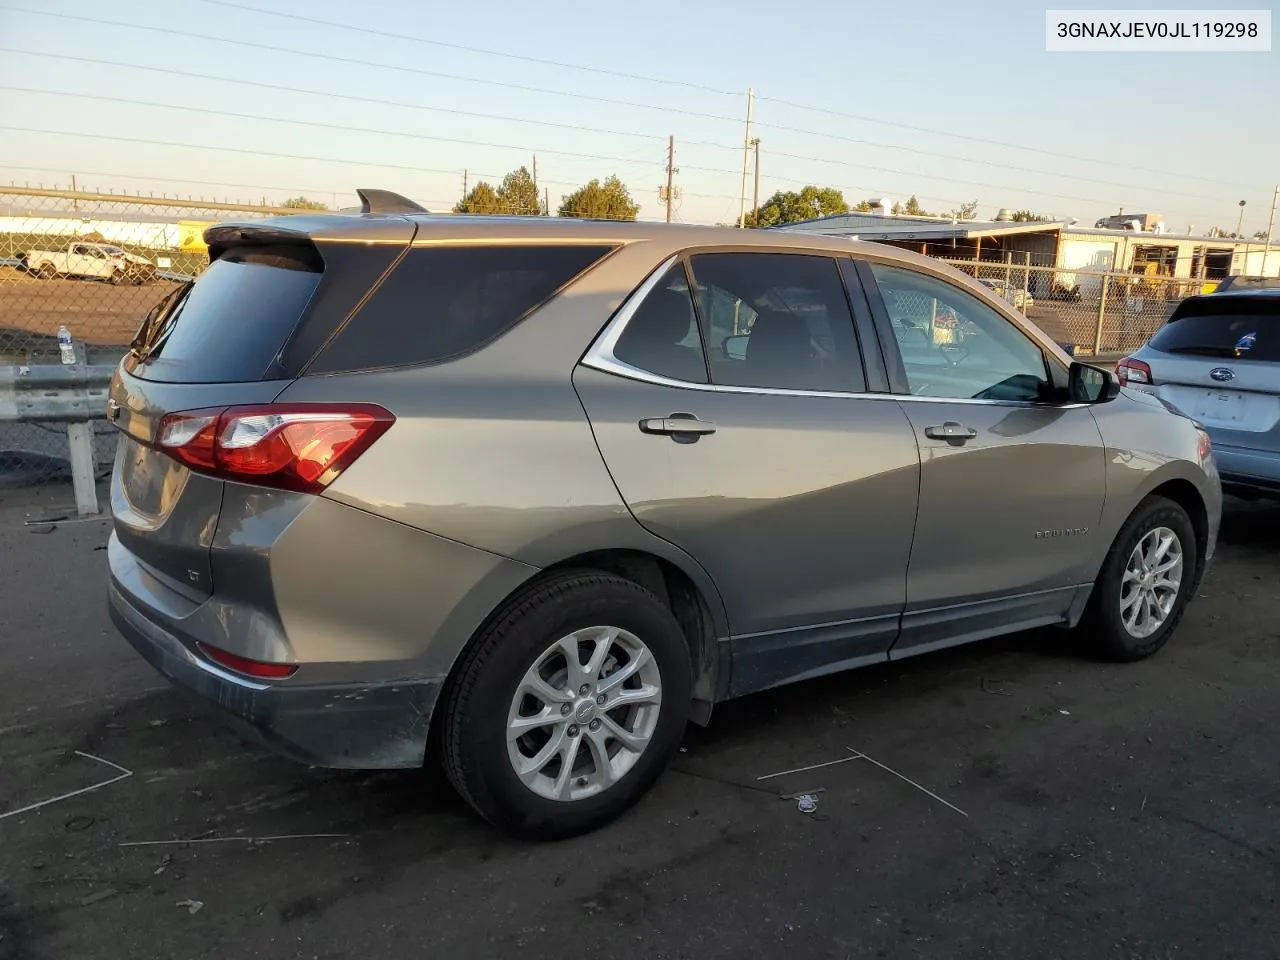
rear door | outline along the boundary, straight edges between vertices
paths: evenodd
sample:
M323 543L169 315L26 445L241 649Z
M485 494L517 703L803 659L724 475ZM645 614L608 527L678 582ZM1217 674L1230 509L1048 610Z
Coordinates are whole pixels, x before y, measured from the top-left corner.
M163 417L169 413L271 401L292 381L293 365L284 360L285 346L302 340L323 341L316 328L335 325L349 311L398 251L394 246L359 247L360 269L345 269L355 251L342 244L327 244L324 252L306 236L244 230L234 245L222 250L194 286L179 288L148 317L113 379L108 413L121 432L113 474L111 498L116 537L150 572L174 590L196 602L212 593L210 550L224 498L225 482L192 471L153 447ZM405 221L405 242L412 236L413 225Z
M1150 365L1154 385L1148 389L1184 413L1200 421L1208 429L1215 447L1280 454L1280 295L1240 295L1230 294L1191 299L1178 306L1169 322L1159 329L1138 356ZM1231 463L1219 465L1230 471Z
M873 334L866 368L836 257L759 251L695 253L658 271L624 307L575 373L574 383L592 422L602 455L626 503L643 526L686 551L709 571L726 602L733 639L733 694L884 658L898 630L917 499L919 460L909 423L892 397L868 393L886 382Z

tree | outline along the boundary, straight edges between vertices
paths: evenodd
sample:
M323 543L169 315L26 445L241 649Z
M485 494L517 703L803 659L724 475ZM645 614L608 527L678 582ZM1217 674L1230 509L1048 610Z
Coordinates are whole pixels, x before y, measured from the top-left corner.
M1268 235L1266 231L1258 231L1253 234L1253 240L1264 241L1268 240Z
M598 179L593 179L581 188L563 197L557 213L562 217L635 221L639 211L639 205L633 201L626 187L616 175L608 177L602 184Z
M850 207L839 189L827 187L821 188L808 184L798 192L790 191L778 191L763 204L753 215L753 224L763 227L769 227L847 213Z
M452 210L457 214L498 214L506 212L497 191L488 183L484 181L479 181Z
M453 213L464 214L535 216L545 214L538 195L538 190L527 168L522 166L505 176L502 182L496 189L486 181L479 181L453 209Z
M960 205L959 207L952 211L948 215L957 220L970 220L975 218L978 208L979 202L976 198L974 201Z
M536 216L544 214L537 187L527 168L522 166L505 176L497 192L497 196L503 208L502 212L513 215Z
M1036 213L1030 210L1022 209L1014 212L1010 219L1015 222L1045 222L1050 219L1048 216Z
M312 210L323 211L328 209L327 205L318 201L314 201L302 196L298 196L285 200L280 206L289 209Z

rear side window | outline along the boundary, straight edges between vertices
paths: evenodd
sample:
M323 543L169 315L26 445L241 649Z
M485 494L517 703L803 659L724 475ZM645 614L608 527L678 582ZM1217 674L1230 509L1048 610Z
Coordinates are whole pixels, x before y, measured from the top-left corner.
M551 246L447 246L411 248L406 257L320 355L307 373L330 373L387 367L438 363L472 353L511 329L574 279L613 250L612 246L579 244Z
M707 383L707 371L701 339L695 318L693 302L683 263L677 262L663 277L653 291L648 294L628 323L613 350L614 358L635 367L673 380L703 384Z
M1151 347L1162 352L1177 355L1273 362L1280 361L1280 296L1250 298L1222 296L1188 303L1175 313L1173 319L1157 331L1150 341Z
M323 264L313 247L233 247L211 264L197 282L154 320L155 329L140 331L138 349L144 358L131 369L134 376L157 381L193 383L254 381L261 379L272 366L276 355L297 324L322 277Z

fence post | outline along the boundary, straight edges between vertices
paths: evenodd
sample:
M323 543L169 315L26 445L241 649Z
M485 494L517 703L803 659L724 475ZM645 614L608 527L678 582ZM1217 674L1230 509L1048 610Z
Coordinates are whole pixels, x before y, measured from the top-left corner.
M93 445L93 428L90 422L78 422L68 424L67 429L69 448L69 457L75 500L78 514L82 516L93 515L99 512L95 478L95 465Z
M1095 331L1094 346L1094 356L1100 353L1101 349L1110 281L1110 275L1103 273L1102 278L1102 287Z

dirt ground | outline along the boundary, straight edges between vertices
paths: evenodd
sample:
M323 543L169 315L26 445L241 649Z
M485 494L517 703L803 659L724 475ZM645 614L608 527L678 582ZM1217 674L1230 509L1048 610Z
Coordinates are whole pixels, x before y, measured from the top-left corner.
M108 346L127 345L150 308L174 286L171 282L159 281L139 286L127 285L116 286L102 281L82 280L38 280L12 268L0 267L0 353L15 352L38 337L54 338L61 324L66 324L75 338L89 344Z
M539 846L512 842L486 828L431 772L364 774L310 770L248 746L151 672L111 628L105 612L105 521L43 523L71 498L66 487L0 492L0 956L1 960L127 958L577 957L888 957L1158 959L1277 957L1280 929L1280 506L1229 504L1218 557L1174 641L1151 661L1122 667L1078 657L1068 633L1040 631L773 691L719 707L708 730L691 729L676 766L638 808L611 828L569 842ZM889 767L859 760L762 781L766 774L851 756L850 747ZM14 816L9 811L114 778L115 783ZM813 815L778 795L820 790Z

